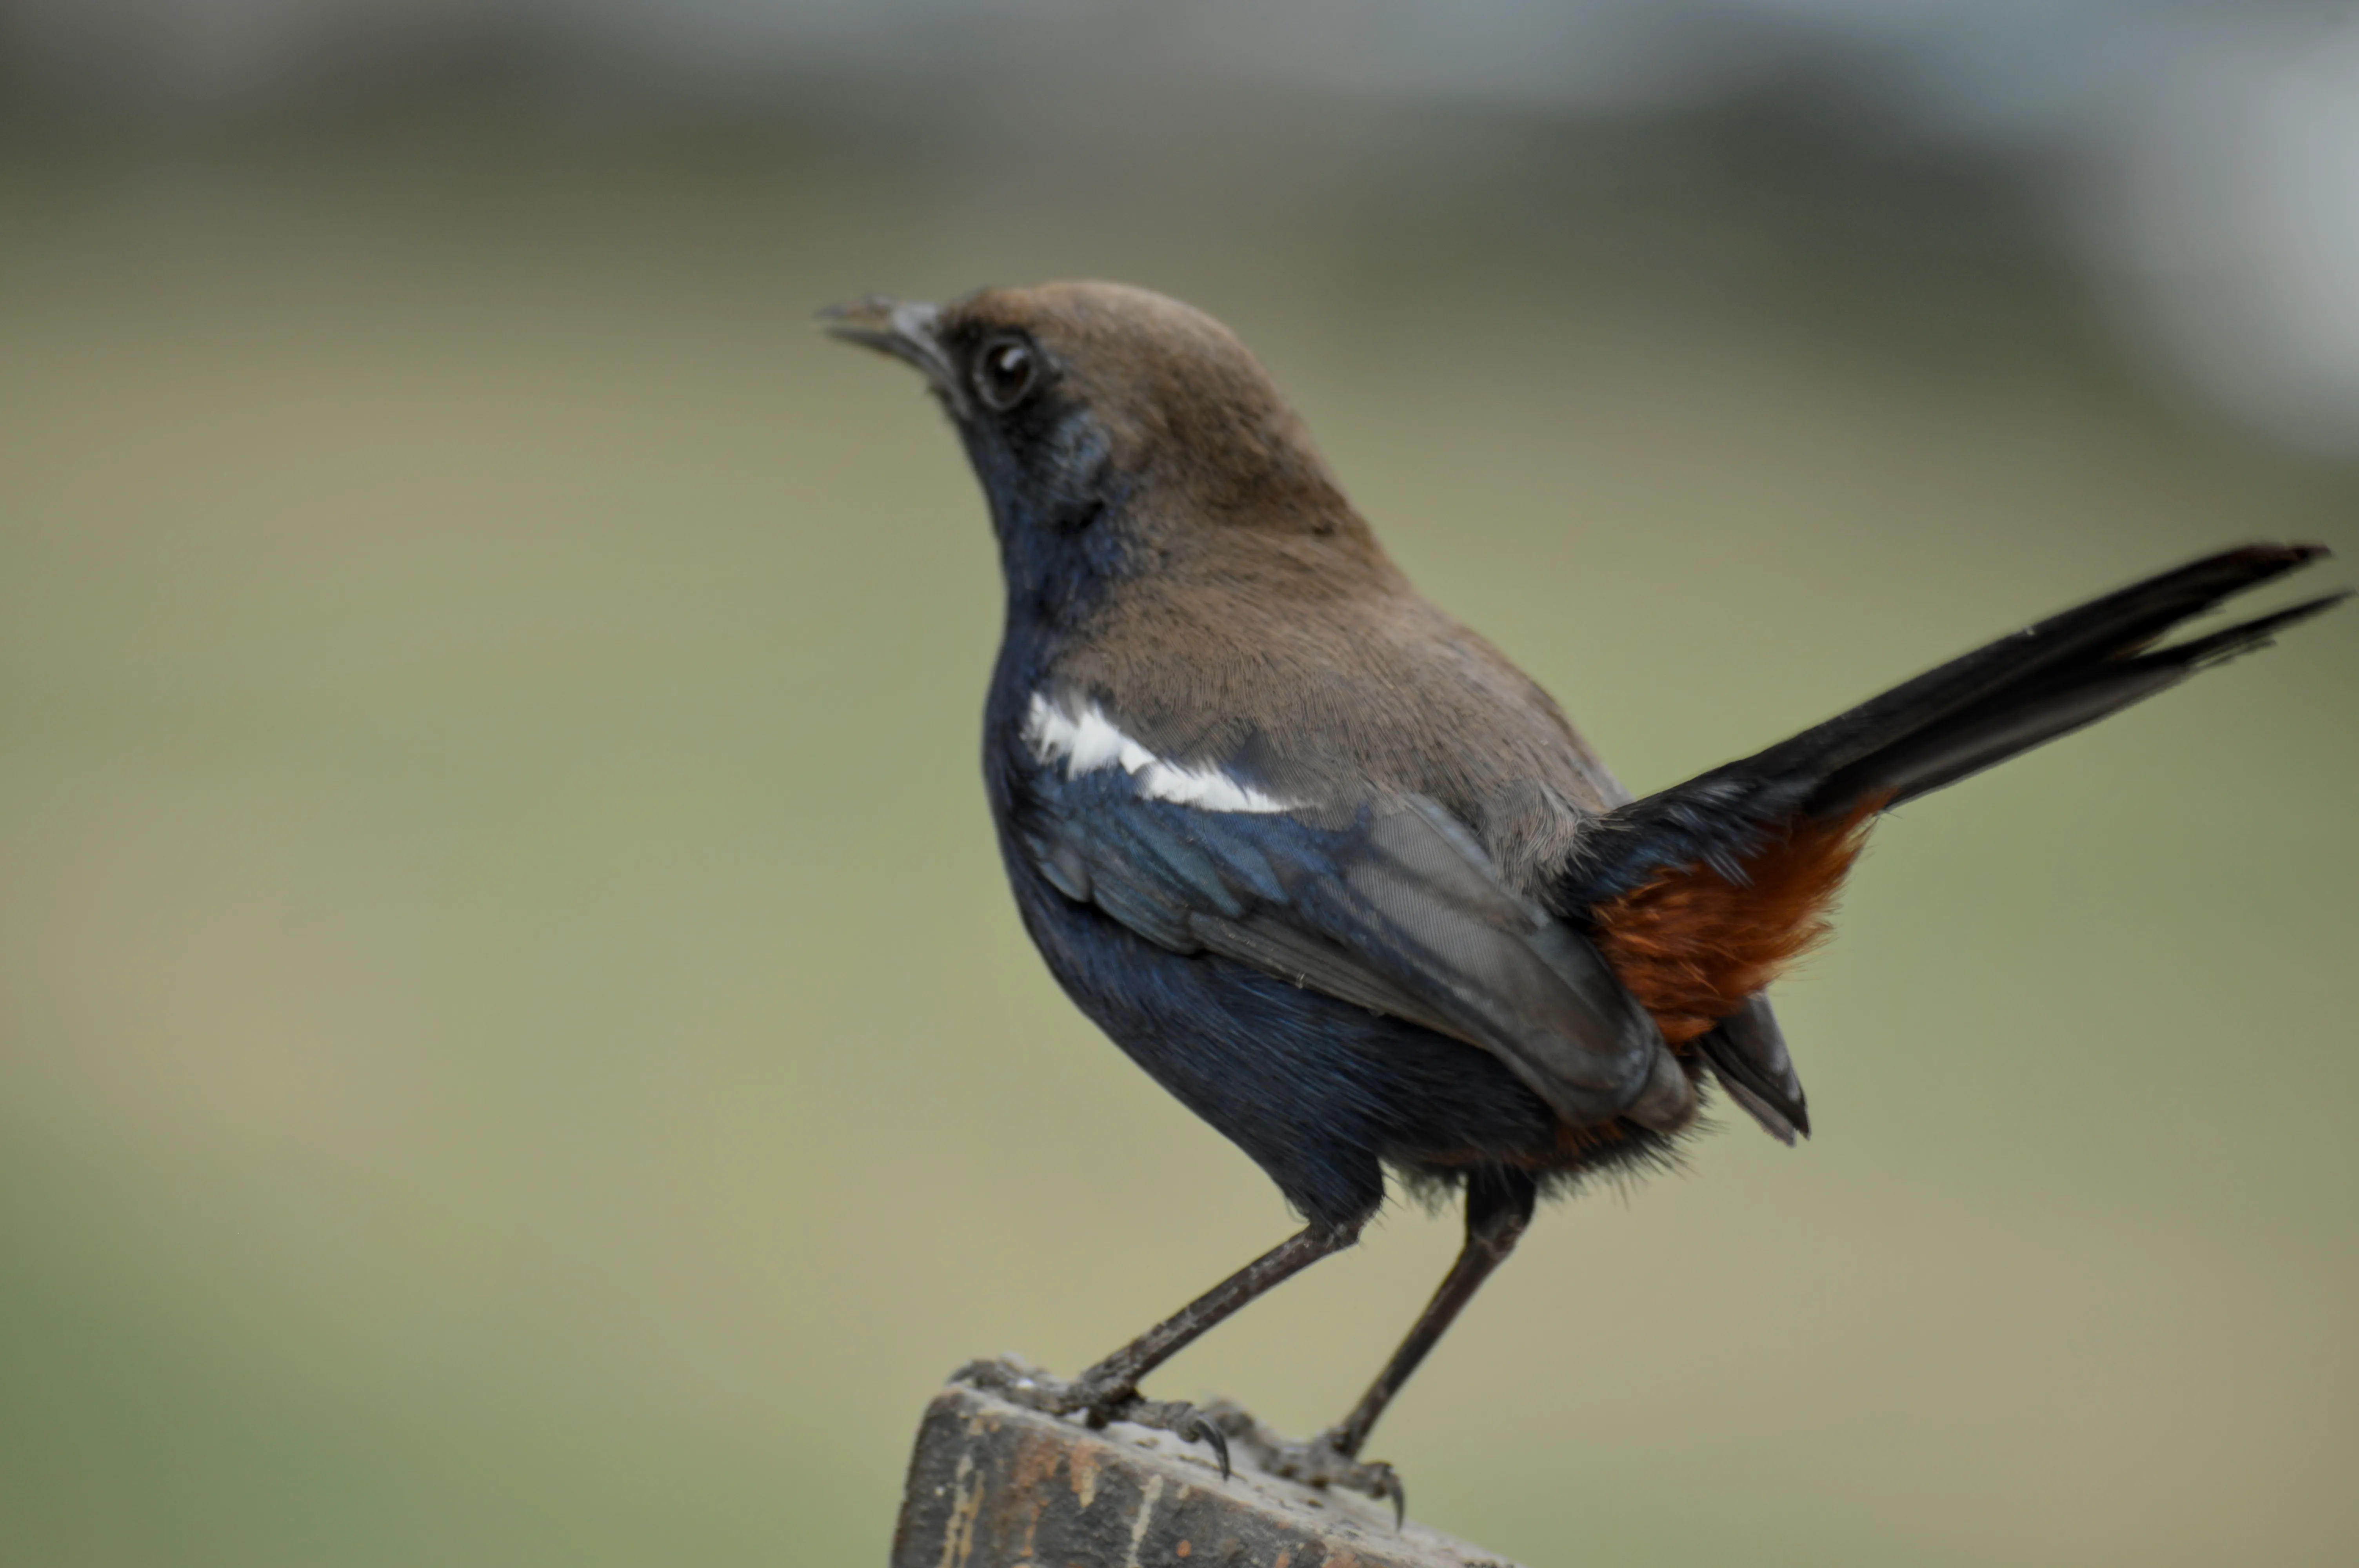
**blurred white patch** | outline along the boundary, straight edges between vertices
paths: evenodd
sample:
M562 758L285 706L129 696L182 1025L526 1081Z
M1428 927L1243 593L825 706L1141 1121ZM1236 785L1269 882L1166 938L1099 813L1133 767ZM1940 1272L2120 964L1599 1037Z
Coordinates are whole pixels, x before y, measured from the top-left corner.
M1192 768L1160 759L1114 724L1098 706L1092 704L1076 718L1036 693L1029 702L1022 738L1044 766L1063 762L1068 779L1115 765L1134 779L1142 796L1215 811L1266 814L1288 810L1288 804L1238 781L1215 767Z
M2174 61L2121 119L2104 155L2088 230L2101 262L2121 275L2175 370L2238 416L2285 440L2329 451L2359 451L2359 17L2262 20L2190 34Z

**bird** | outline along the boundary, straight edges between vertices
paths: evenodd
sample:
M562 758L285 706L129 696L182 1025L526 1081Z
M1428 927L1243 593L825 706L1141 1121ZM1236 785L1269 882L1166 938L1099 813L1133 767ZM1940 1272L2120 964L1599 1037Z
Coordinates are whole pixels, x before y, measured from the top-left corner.
M1407 1504L1398 1473L1362 1455L1380 1415L1532 1221L1539 1198L1669 1163L1717 1093L1787 1145L1811 1130L1805 1093L1766 990L1827 932L1830 906L1879 815L2168 689L2342 600L2346 589L2171 642L2182 623L2329 554L2318 544L2245 543L2147 578L2001 637L1777 743L1642 798L1626 792L1535 680L1416 590L1349 500L1273 378L1229 330L1190 305L1125 284L1067 282L981 289L940 306L873 294L821 312L831 334L913 364L953 426L984 495L1002 567L1006 620L984 709L983 782L1023 926L1065 993L1136 1065L1262 1168L1303 1228L1071 1380L1001 1368L999 1387L1056 1414L1142 1421L1212 1444L1227 1476L1230 1437L1245 1437L1279 1474ZM1409 1189L1463 1202L1462 1249L1395 1353L1344 1418L1307 1443L1284 1443L1237 1412L1145 1399L1140 1381L1182 1347L1281 1281L1353 1243L1386 1199L1387 1172Z

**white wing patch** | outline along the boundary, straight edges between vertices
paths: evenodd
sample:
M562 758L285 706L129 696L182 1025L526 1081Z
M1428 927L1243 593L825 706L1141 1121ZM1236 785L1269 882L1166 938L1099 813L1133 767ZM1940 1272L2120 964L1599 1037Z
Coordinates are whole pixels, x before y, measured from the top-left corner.
M1093 703L1076 719L1037 693L1030 698L1022 738L1043 765L1063 762L1068 779L1115 765L1135 780L1141 796L1213 811L1266 814L1288 810L1288 804L1238 781L1216 767L1190 767L1161 759L1123 731Z

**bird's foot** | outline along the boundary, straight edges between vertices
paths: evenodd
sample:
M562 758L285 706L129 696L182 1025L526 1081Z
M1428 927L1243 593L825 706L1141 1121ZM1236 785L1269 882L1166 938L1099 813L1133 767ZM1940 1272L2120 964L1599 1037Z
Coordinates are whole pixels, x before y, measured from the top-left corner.
M1230 1444L1267 1473L1319 1488L1344 1487L1393 1505L1397 1529L1405 1521L1406 1503L1405 1487L1392 1466L1382 1462L1364 1462L1343 1453L1336 1444L1332 1431L1304 1442L1290 1441L1262 1423L1243 1408L1226 1400L1217 1400L1201 1410L1199 1418L1226 1434Z
M1365 1462L1343 1453L1330 1432L1303 1443L1288 1439L1265 1425L1241 1406L1223 1399L1206 1406L1144 1399L1135 1389L1099 1384L1087 1378L1065 1380L1013 1355L969 1363L953 1375L953 1380L992 1391L1015 1403L1062 1417L1080 1415L1093 1428L1114 1421L1167 1431L1189 1442L1202 1442L1212 1451L1224 1481L1232 1475L1232 1453L1243 1453L1266 1473L1319 1488L1343 1487L1393 1505L1397 1528L1406 1519L1406 1488L1393 1467L1382 1462Z
M993 1391L1015 1403L1059 1416L1082 1415L1089 1426L1100 1428L1114 1421L1167 1431L1189 1442L1203 1442L1213 1453L1223 1482L1233 1474L1227 1432L1206 1412L1185 1401L1149 1400L1133 1388L1097 1383L1088 1378L1064 1380L1012 1355L968 1363L951 1379Z

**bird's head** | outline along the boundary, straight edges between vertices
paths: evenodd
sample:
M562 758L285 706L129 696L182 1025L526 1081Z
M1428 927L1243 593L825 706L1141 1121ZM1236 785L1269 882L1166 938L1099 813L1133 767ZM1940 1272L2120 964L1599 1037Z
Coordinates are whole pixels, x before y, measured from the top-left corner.
M832 335L899 357L919 368L961 432L1014 571L1018 555L1045 569L1051 555L1067 562L1056 569L1116 569L1121 561L1182 554L1242 535L1331 540L1345 549L1374 548L1298 418L1263 367L1224 327L1193 308L1141 288L1083 281L977 291L939 307L874 295L821 313Z

